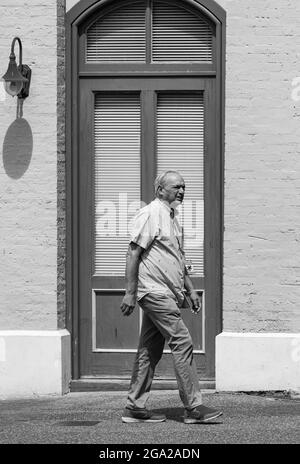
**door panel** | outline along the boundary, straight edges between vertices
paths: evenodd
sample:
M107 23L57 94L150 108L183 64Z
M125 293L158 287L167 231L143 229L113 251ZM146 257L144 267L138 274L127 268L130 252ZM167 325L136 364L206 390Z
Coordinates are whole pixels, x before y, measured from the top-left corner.
M185 180L186 188L185 200L182 206L178 208L179 212L179 219L184 228L184 245L186 256L191 268L190 273L193 280L202 278L202 285L194 282L195 286L203 300L204 290L203 282L204 272L204 163L204 105L203 92L178 91L176 92L158 92L156 108L156 153L157 173L171 169L179 171ZM198 356L205 353L204 339L205 327L205 308L203 303L202 315L193 315L187 308L181 311L184 320L190 331L194 344L194 354L200 371L202 364L203 356ZM172 376L172 363L170 351L166 345L164 356L156 371L156 375L161 377Z
M213 267L206 267L206 261L211 255L205 239L211 232L211 223L204 224L204 213L208 214L204 191L205 179L213 174L209 169L214 148L214 143L205 127L214 122L215 108L213 96L214 80L194 78L152 78L118 79L84 79L80 81L80 110L79 233L80 243L79 266L80 346L80 377L126 378L130 377L141 321L141 312L138 308L129 318L123 317L119 308L125 290L124 267L128 241L127 225L137 209L140 200L152 201L153 197L153 183L156 172L165 169L179 169L186 178L187 190L190 182L191 200L195 201L198 214L198 223L192 220L193 209L187 212L187 225L196 228L200 240L188 250L189 256L195 263L192 279L203 301L203 313L197 316L186 310L182 310L183 318L190 330L194 343L196 364L201 378L211 377L212 361L208 354L213 348L215 328L213 309L209 318L205 316L211 308L211 291L207 292L206 279L214 280ZM157 368L157 378L174 378L174 373L169 351L168 348ZM174 129L177 136L176 148L172 136ZM172 117L170 107L176 110ZM180 154L185 147L185 157ZM179 132L183 136L178 139Z
M184 228L184 247L187 260L191 260L193 264L190 271L192 275L204 276L204 148L204 107L203 92L195 93L163 93L158 93L157 108L157 172L162 172L171 168L180 172L185 180L186 188L185 200L181 209L181 222Z
M124 291L118 292L111 290L94 290L93 313L93 319L92 323L93 329L93 352L106 352L118 350L136 350L139 333L139 311L134 311L131 318L126 318L120 317L120 307L121 301L124 295Z
M141 126L140 93L102 93L95 93L94 124L94 190L95 212L94 238L95 242L94 257L94 275L109 276L124 275L125 269L125 257L124 250L128 244L128 225L135 212L132 208L138 209L138 205L133 203L140 201L140 154L141 150L140 141ZM128 211L127 204L131 205Z

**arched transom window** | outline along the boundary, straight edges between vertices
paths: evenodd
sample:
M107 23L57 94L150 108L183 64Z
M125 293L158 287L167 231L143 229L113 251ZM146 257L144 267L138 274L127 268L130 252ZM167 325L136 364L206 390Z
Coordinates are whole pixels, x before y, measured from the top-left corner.
M214 25L209 23L199 11L182 2L154 0L145 0L134 2L123 2L102 12L100 16L89 25L86 34L86 63L120 63L124 62L141 63L198 63L209 64L213 63L214 49Z

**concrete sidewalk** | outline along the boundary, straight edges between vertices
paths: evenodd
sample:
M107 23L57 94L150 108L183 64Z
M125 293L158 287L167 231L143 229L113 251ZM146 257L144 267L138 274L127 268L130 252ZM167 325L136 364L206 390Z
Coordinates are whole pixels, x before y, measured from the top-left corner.
M120 419L127 392L107 392L71 393L63 397L48 397L18 400L0 400L0 443L45 444L63 443L68 444L78 443L91 444L157 444L246 443L300 443L300 402L298 398L292 399L284 396L217 393L210 391L204 391L204 401L206 405L223 409L224 415L213 424L186 425L182 421L183 409L177 391L152 391L148 407L167 414L167 422L158 424L123 424Z

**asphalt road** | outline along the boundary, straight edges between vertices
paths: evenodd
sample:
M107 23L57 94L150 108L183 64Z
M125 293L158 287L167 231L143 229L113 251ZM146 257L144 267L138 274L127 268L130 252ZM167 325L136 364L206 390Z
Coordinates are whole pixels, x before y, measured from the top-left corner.
M177 391L152 391L148 406L167 415L167 421L159 424L122 424L121 418L126 392L71 393L62 397L48 397L20 400L0 400L0 444L60 444L157 444L208 444L215 443L266 444L270 443L283 444L300 443L300 398L291 399L283 396L261 396L241 393L237 394L204 392L204 403L209 406L222 409L224 415L214 423L187 425L182 422L183 410Z

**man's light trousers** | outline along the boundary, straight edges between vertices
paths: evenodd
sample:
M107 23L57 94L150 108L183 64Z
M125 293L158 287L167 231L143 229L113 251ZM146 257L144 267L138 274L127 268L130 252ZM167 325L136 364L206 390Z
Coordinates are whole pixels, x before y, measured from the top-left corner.
M135 359L126 407L133 409L146 407L146 403L148 399L156 365L162 356L165 340L166 340L169 346L173 357L175 373L178 385L179 394L185 408L192 409L201 404L202 400L195 362L193 358L193 348L191 336L181 317L180 311L174 298L164 295L153 294L149 293L138 302L143 310L143 319L137 355Z

